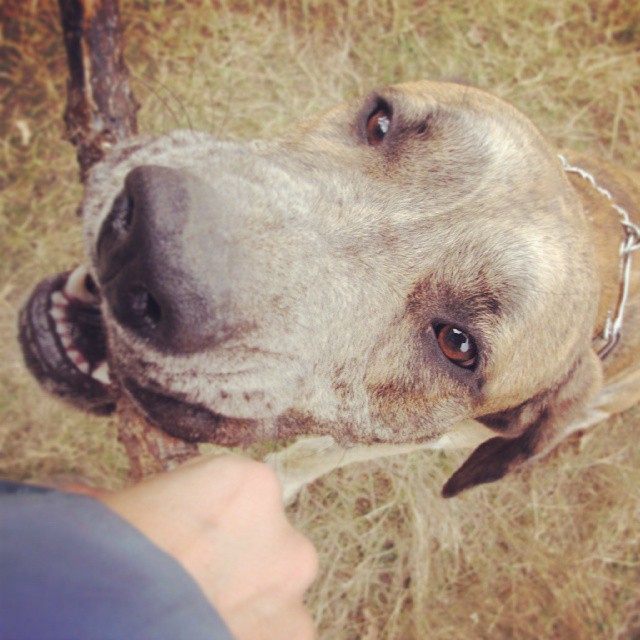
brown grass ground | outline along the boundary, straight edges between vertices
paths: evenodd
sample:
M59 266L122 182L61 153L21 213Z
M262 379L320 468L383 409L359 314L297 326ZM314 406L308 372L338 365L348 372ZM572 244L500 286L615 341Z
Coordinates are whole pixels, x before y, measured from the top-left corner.
M378 84L420 78L463 79L488 89L520 106L557 145L587 150L640 169L640 5L634 0L466 0L302 0L228 2L128 0L122 3L128 40L127 54L141 111L140 130L153 133L191 125L232 139L276 134L288 124ZM636 408L563 445L549 460L517 476L446 502L439 498L439 487L462 456L428 453L342 469L304 491L290 517L319 545L323 571L308 599L321 640L444 639L638 639L640 634L640 410ZM65 66L55 2L4 0L0 66L2 117L0 121L0 411L1 475L20 479L74 474L101 485L118 486L125 480L126 464L113 420L88 418L44 396L22 367L15 340L16 310L36 280L81 261L80 226L74 214L80 192L73 150L61 140Z

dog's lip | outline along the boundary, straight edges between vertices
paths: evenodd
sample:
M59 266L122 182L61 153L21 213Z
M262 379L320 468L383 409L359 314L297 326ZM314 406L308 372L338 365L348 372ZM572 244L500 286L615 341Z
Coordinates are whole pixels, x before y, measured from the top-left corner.
M45 388L87 410L100 414L110 413L115 407L115 391L110 382L106 368L106 350L97 299L81 287L87 272L82 266L72 271L61 273L42 281L37 285L19 314L19 340L27 367ZM92 347L84 349L89 342Z
M251 439L248 435L252 430L253 420L232 418L216 413L205 407L168 394L163 391L150 389L129 378L124 378L121 382L124 390L148 422L171 436L187 442L198 443L214 443L227 446L235 446L250 443Z

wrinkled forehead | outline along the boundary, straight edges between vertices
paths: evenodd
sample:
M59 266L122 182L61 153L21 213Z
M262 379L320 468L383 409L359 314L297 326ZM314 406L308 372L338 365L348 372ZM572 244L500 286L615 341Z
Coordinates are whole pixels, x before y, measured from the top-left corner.
M416 81L392 85L380 91L390 93L395 99L402 100L403 107L408 110L415 109L417 113L422 109L444 108L459 109L478 112L490 113L510 118L519 112L513 106L494 95L483 90L466 84L451 82Z

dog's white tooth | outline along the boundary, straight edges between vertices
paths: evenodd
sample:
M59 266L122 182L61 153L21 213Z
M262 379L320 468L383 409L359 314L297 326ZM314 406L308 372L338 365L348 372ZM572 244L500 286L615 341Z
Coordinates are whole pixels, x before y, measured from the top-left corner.
M64 310L56 306L52 307L49 312L51 316L52 317L56 320L62 321L66 319L66 314Z
M54 306L59 307L67 307L67 299L61 292L57 291L51 294L51 300Z
M59 335L65 335L70 333L71 328L65 314L64 318L55 320L55 329Z
M91 374L93 378L104 384L110 384L111 382L109 372L109 368L106 361L100 364Z
M66 334L61 334L59 331L58 333L61 341L64 347L68 350L72 349L73 342L70 336Z
M88 303L92 303L96 301L96 297L86 289L86 278L89 273L88 269L84 266L81 265L74 270L69 276L64 289L66 294L67 294Z
M73 348L69 348L67 351L67 355L72 362L78 366L86 362L82 355L77 349Z
M56 332L60 337L67 336L71 335L70 327L65 321L61 321L57 320L55 323Z
M83 373L87 375L90 373L90 367L88 363L83 361L83 362L76 363L79 370Z

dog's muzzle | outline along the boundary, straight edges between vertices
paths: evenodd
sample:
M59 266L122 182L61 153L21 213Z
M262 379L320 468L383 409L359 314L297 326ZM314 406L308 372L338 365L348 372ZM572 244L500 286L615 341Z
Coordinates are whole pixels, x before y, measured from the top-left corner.
M108 366L107 339L100 309L101 301L86 267L79 267L74 270L45 279L34 289L19 315L19 340L25 362L29 370L45 389L81 409L100 415L108 415L114 411L123 388L148 422L173 436L189 442L208 442L215 438L232 446L238 444L239 433L251 423L222 417L202 407L156 390L148 389L129 378L113 380Z
M185 171L159 166L141 166L131 171L126 178L124 189L116 199L110 213L102 225L97 242L97 273L101 290L117 321L159 350L174 354L186 354L206 350L228 337L233 332L235 324L228 307L229 287L224 278L224 269L207 274L207 261L211 254L223 256L226 248L224 234L215 228L216 193L206 183Z

